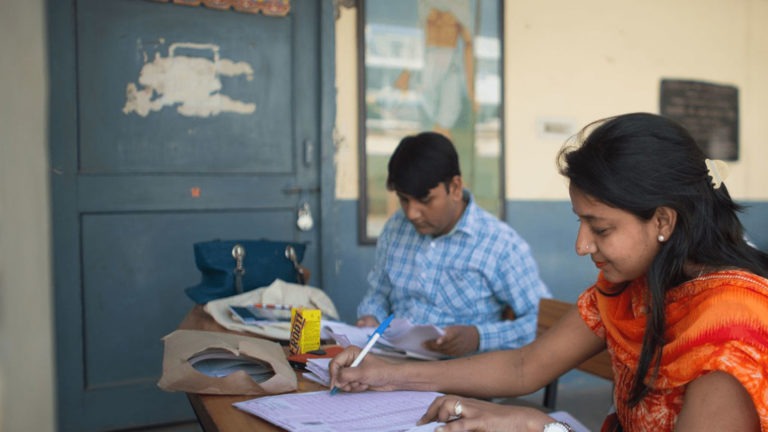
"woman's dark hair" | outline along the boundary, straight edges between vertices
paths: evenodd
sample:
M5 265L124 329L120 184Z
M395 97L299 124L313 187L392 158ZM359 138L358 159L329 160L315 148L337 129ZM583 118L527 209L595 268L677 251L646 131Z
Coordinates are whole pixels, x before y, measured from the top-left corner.
M397 191L418 198L426 197L431 189L442 183L447 184L454 176L461 175L459 165L458 155L451 141L443 135L433 132L423 132L416 135L407 136L402 139L389 160L388 168L387 189Z
M637 371L628 402L634 407L650 390L644 381L653 364L651 383L658 373L664 341L665 318L664 303L666 291L689 279L684 272L684 263L691 262L710 268L742 268L768 278L768 255L749 245L745 240L743 227L738 217L743 208L732 200L724 184L715 190L705 162L706 157L687 130L672 120L658 115L643 113L631 113L597 121L584 128L578 135L576 145L566 144L558 154L558 170L579 190L607 205L630 212L642 220L649 220L658 207L665 206L677 211L677 222L671 236L662 246L647 272L650 313L647 322Z

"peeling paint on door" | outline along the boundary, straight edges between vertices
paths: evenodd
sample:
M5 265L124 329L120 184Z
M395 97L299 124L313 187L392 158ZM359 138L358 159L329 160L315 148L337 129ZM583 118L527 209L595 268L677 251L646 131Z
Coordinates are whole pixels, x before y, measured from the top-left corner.
M237 100L220 93L222 87L221 76L230 77L244 75L249 82L253 79L253 68L246 62L237 62L219 57L219 46L212 44L182 43L170 44L168 57L164 57L158 53L153 61L143 64L137 84L130 81L126 87L126 102L122 112L127 115L133 112L145 118L153 111L158 111L166 107L176 106L178 114L193 117L206 117L218 115L223 112L228 112L246 115L254 113L256 108L255 103L249 103ZM208 56L212 53L214 57L180 55L175 54L178 48L184 48L186 52L192 50L205 51Z

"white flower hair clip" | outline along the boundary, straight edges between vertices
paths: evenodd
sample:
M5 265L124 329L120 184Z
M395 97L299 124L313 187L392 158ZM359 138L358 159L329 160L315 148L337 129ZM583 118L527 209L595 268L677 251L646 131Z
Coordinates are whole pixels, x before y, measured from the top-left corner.
M722 184L728 176L729 172L728 165L724 161L720 160L706 159L705 161L708 171L708 176L712 178L711 183L714 189L718 189Z

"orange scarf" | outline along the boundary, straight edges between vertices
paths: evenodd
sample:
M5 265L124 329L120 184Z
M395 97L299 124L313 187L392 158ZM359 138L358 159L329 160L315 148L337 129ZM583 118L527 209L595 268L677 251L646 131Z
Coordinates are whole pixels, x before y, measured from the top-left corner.
M644 278L633 281L621 294L611 297L600 294L596 288L609 293L613 285L600 274L597 283L579 297L579 307L586 324L605 339L612 358L616 384L614 398L618 417L625 431L671 431L681 408L686 384L709 371L723 371L737 378L749 393L757 409L763 432L768 432L768 381L754 379L755 371L761 371L763 376L768 376L768 280L743 271L722 271L704 275L670 290L667 295L665 340L660 369L656 380L650 384L651 392L636 406L630 408L626 403L639 360L643 334L645 330L647 303L647 286Z

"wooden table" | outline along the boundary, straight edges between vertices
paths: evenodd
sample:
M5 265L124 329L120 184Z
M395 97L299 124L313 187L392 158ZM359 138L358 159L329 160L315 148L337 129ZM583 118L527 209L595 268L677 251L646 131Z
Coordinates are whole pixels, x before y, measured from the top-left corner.
M285 432L284 428L280 428L257 417L246 413L232 406L233 403L251 399L258 396L248 395L226 395L228 396L187 393L188 398L201 426L205 432L231 432L254 431ZM227 332L259 337L249 333L234 332L221 326L198 305L191 310L179 326L180 329L187 329ZM297 372L298 384L297 392L308 392L322 390L327 390L327 388L317 383L304 379L301 372ZM520 399L512 398L494 399L498 403L504 403L517 405L542 407ZM284 349L287 356L287 345Z
M256 431L262 431L279 432L284 430L257 417L246 413L232 406L236 402L252 399L254 395L214 395L187 393L188 398L201 426L205 432ZM191 310L179 326L180 329L188 329L226 332L242 334L249 336L256 336L249 333L234 332L221 326L198 305ZM301 372L297 372L298 384L297 392L308 392L326 389L328 388L303 378Z

